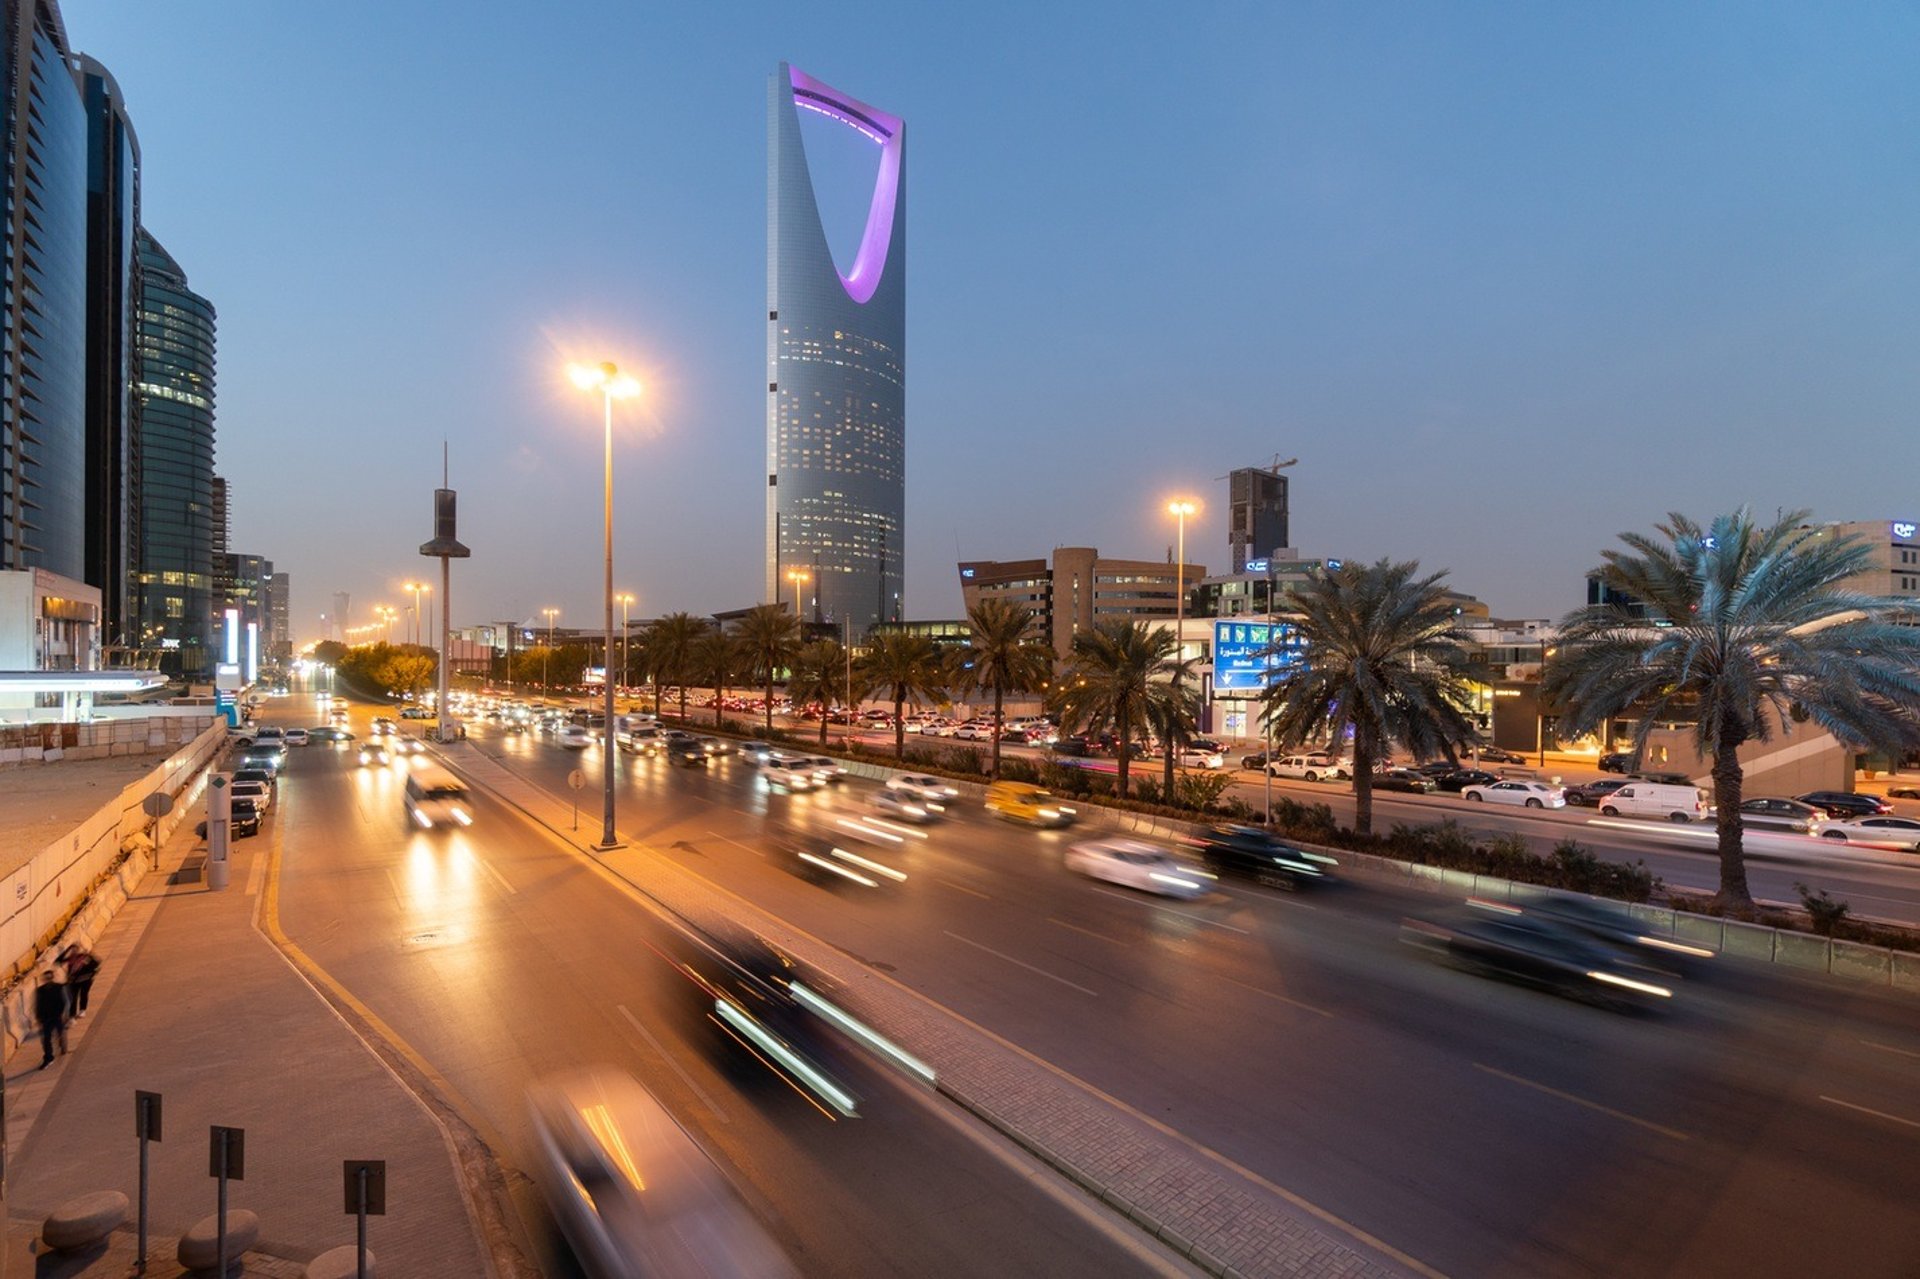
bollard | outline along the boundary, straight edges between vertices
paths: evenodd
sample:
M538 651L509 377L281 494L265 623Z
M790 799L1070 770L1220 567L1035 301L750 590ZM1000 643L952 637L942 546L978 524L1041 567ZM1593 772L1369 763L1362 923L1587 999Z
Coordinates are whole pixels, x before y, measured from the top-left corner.
M383 1160L346 1160L343 1165L345 1200L345 1212L356 1217L357 1225L356 1273L359 1279L366 1279L367 1243L367 1215L385 1215L385 1165Z
M210 1174L218 1178L217 1225L217 1275L225 1279L228 1273L227 1232L228 1180L244 1180L244 1129L214 1125L210 1127Z
M208 801L208 884L211 891L224 890L228 885L230 873L231 795L228 776L220 774L214 777Z
M148 1257L149 1160L148 1141L161 1141L162 1125L162 1101L160 1093L136 1089L136 1127L138 1142L138 1200L136 1273L145 1274Z

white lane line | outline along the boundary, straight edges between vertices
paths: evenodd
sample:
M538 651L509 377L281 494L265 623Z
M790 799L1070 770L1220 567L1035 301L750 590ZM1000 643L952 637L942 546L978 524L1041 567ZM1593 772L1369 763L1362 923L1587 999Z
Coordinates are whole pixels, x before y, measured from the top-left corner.
M1048 917L1048 922L1056 925L1117 946L1127 947L1133 944L1121 939L1054 917Z
M1858 1041L1866 1046L1903 1056L1914 1058L1920 1058L1920 1052L1901 1048L1864 1039Z
M991 895L939 876L931 876L935 881L947 887L976 897L985 900L992 900Z
M947 930L942 930L945 936L973 947L1002 959L1017 966L1093 997L1098 997L1098 992L1085 987L1012 956Z
M383 872L388 879L397 904L404 910L407 904L399 883L391 868L383 867Z
M1625 1122L1677 1141L1685 1141L1691 1139L1688 1134L1652 1122L1525 1078L1476 1062L1474 1068L1483 1072Z
M1221 885L1217 891L1246 900L1257 901L1277 902L1294 909L1318 910L1320 907L1302 900L1297 892L1291 893L1283 891L1263 893L1233 888Z
M491 876L508 895L517 895L517 889L494 867L487 861L469 849L466 854L472 861Z
M1845 1101L1831 1096L1821 1095L1820 1100L1854 1111L1915 1129L1920 1129L1920 1121L1906 1118Z
M730 1123L725 1110L703 1089L693 1079L674 1059L659 1042L630 1011L625 1005L616 1005L617 1009L633 1028L660 1056L715 1115L722 1123Z
M1224 977L1226 981L1249 991L1332 1020L1336 1016L1330 1011L1308 1003L1229 977Z
M1250 930L1208 919L1202 916L1140 900L1128 894L1094 885L1094 890L1124 901L1133 902L1138 905L1144 905L1148 908L1195 922L1245 935L1249 934Z
M764 858L765 852L732 838L709 830L705 833L711 837L733 845L756 856Z

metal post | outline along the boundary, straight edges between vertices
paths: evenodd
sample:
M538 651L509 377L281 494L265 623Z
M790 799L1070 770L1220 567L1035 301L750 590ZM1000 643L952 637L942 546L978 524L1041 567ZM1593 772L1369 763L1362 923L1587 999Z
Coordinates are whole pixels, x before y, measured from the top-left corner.
M456 727L453 721L450 692L450 558L441 556L442 586L441 596L442 614L441 639L438 664L438 685L436 710L439 728L439 738L443 743L454 739Z
M358 1169L357 1252L356 1279L367 1279L367 1183L370 1170L364 1166Z
M1270 828L1273 820L1272 797L1272 704L1262 699L1264 740L1263 773L1265 792L1265 821ZM1269 557L1267 611L1267 649L1266 678L1263 685L1263 694L1271 692L1274 651L1277 644L1277 636L1274 624L1274 604L1275 576Z
M618 848L615 826L615 773L616 761L614 688L612 666L613 640L613 452L612 429L613 372L609 366L607 382L603 387L604 421L604 587L605 648L603 751L603 830L599 850L610 851Z
M150 1177L148 1141L162 1138L162 1110L160 1093L136 1089L136 1124L138 1144L138 1197L136 1273L144 1274L147 1264L149 1213L149 1191Z

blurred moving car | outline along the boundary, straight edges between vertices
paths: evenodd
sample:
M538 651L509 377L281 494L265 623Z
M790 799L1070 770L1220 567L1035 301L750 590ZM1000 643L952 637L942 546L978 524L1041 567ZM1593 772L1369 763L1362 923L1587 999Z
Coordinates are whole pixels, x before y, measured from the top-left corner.
M844 764L831 757L815 755L808 756L794 756L796 760L809 766L814 770L816 780L823 784L844 782L847 774Z
M1113 838L1081 842L1070 847L1065 856L1065 866L1071 871L1095 879L1158 895L1186 899L1198 898L1212 891L1215 875L1187 864L1167 849L1146 841L1124 838Z
M689 736L668 739L665 749L667 762L672 766L705 768L709 761L709 756L698 740Z
M1852 843L1858 843L1911 852L1920 851L1920 820L1898 816L1872 816L1858 819L1827 821L1819 832L1822 838Z
M327 725L308 729L308 736L312 742L349 743L357 739L352 732L342 727Z
M303 728L293 727L285 730L283 738L286 745L290 747L303 747L308 745L310 740L309 731Z
M803 793L817 789L821 784L818 780L812 767L802 760L776 756L767 760L761 767L760 778L763 786L770 791L785 793Z
M890 778L885 783L885 789L899 792L927 804L942 806L958 798L958 789L938 778L930 775L901 774Z
M1372 779L1372 789L1422 794L1433 793L1439 789L1433 777L1405 768L1393 768L1377 774Z
M602 1065L544 1078L529 1089L528 1102L536 1144L535 1174L556 1219L583 1268L595 1279L636 1279L640 1276L686 1279L738 1276L742 1279L784 1279L797 1273L712 1159L641 1084L620 1069Z
M472 826L473 806L467 786L458 777L440 766L430 764L415 769L408 775L403 804L408 817L422 829Z
M1028 783L1004 781L990 784L985 801L988 810L1005 819L1045 827L1061 827L1072 824L1078 815L1073 807L1059 802L1049 791Z
M373 718L371 726L371 731L374 736L381 736L397 732L397 725L393 719L384 716Z
M360 746L357 756L359 764L363 766L384 766L390 762L390 755L384 743L379 739L371 739Z
M1528 984L1566 996L1618 1009L1657 1006L1673 998L1671 989L1656 972L1562 922L1506 905L1475 900L1437 919L1404 919L1400 939L1470 971Z
M1823 810L1831 817L1842 819L1890 814L1893 810L1891 805L1878 796L1853 792L1827 791L1815 791L1795 797L1800 801Z
M1496 782L1472 785L1464 788L1461 793L1468 801L1497 803L1536 809L1566 807L1565 794L1560 788L1537 782L1514 780L1502 780Z
M723 757L735 754L737 749L735 745L731 740L712 736L702 736L697 739L705 752L711 758Z
M1554 894L1503 904L1534 916L1548 918L1627 953L1630 962L1639 962L1678 977L1696 971L1716 954L1711 950L1655 935L1625 905L1586 896Z
M386 739L394 756L398 757L418 755L425 753L426 747L422 739L397 735Z
M1217 824L1198 836L1188 837L1185 842L1194 848L1211 871L1247 876L1260 883L1292 891L1328 878L1338 864L1334 858L1295 847L1259 827L1234 824Z
M582 750L592 745L594 740L594 734L586 726L566 721L559 726L555 735L556 744L565 749L574 750Z
M923 824L937 820L944 812L940 806L928 803L898 790L883 788L874 793L869 800L869 810L876 815L916 824Z

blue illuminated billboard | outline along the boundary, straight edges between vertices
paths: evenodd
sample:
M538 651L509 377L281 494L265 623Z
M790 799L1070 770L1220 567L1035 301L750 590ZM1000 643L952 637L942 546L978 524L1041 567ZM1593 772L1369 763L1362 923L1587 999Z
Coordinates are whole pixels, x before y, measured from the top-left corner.
M1214 687L1217 692L1239 691L1256 693L1263 690L1273 676L1303 659L1302 644L1294 635L1292 628L1283 624L1270 625L1266 622L1217 620L1214 624L1213 657Z

